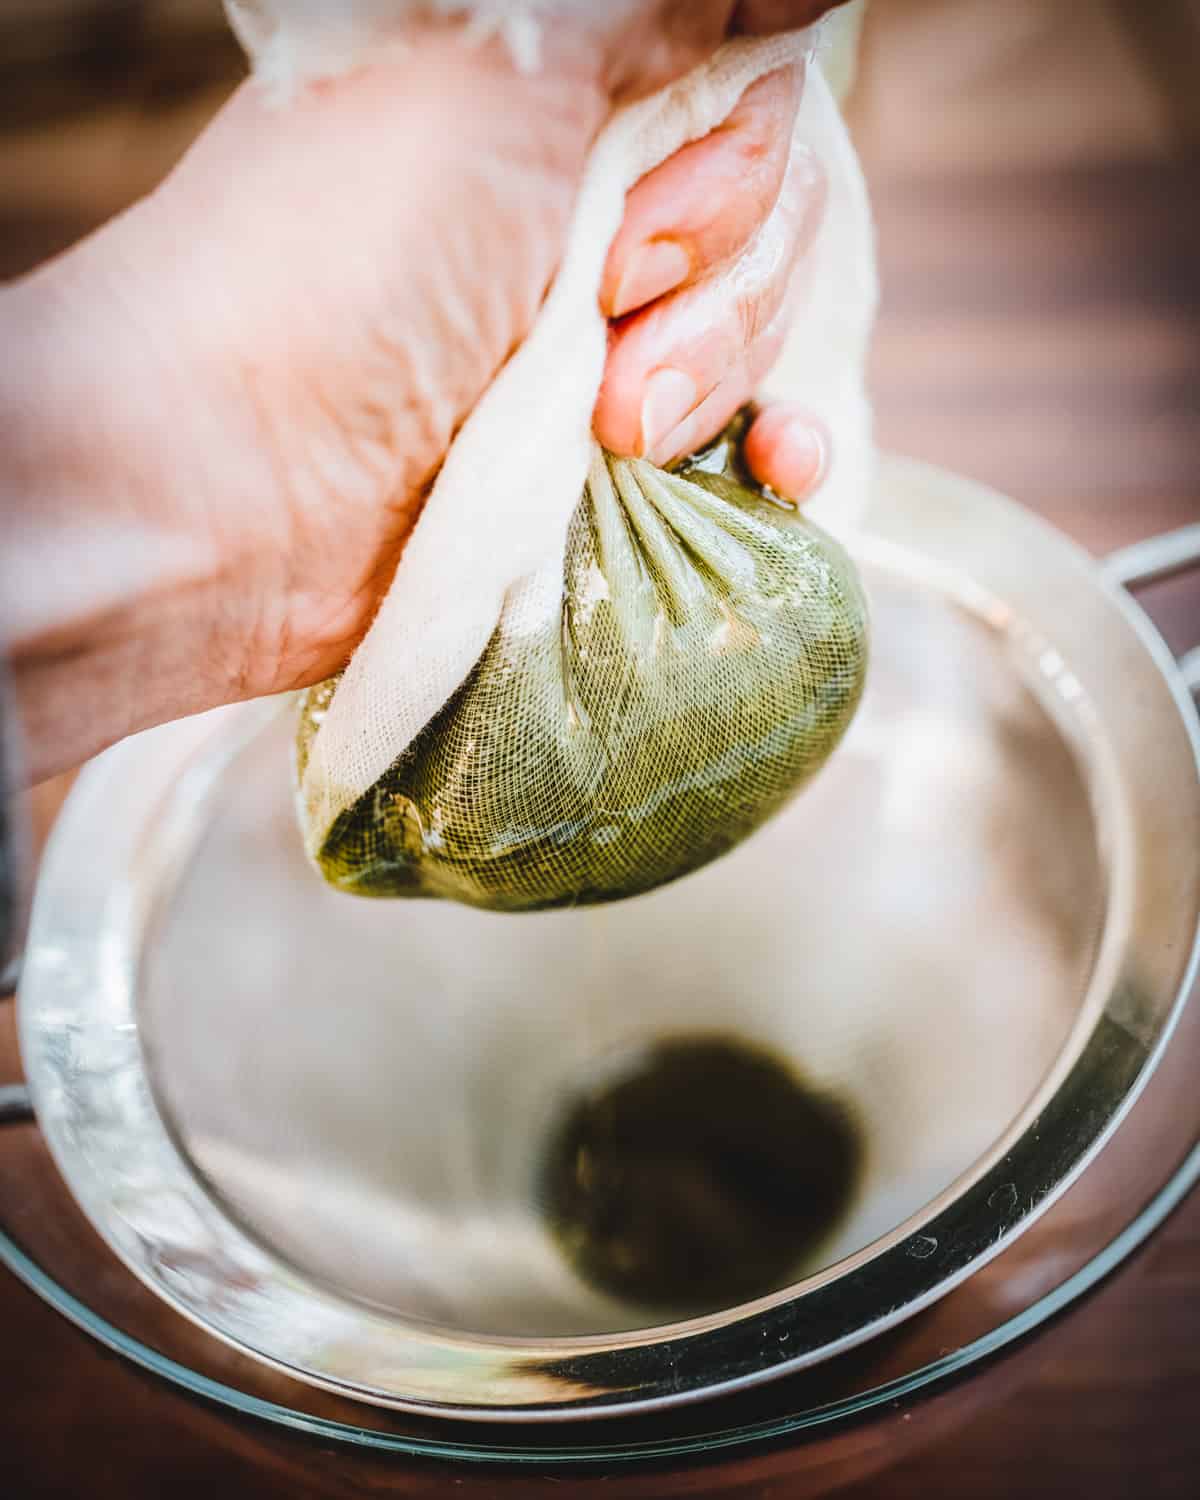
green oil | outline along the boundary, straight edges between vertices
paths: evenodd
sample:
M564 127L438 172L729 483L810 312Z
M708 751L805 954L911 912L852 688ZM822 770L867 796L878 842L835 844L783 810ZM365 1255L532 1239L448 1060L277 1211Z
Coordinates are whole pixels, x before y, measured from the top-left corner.
M850 1109L808 1084L781 1058L733 1037L669 1037L631 1057L569 1101L553 1130L542 1170L540 1202L565 1256L583 1278L603 1292L675 1316L699 1313L764 1295L800 1275L845 1214L853 1198L862 1163L862 1139Z

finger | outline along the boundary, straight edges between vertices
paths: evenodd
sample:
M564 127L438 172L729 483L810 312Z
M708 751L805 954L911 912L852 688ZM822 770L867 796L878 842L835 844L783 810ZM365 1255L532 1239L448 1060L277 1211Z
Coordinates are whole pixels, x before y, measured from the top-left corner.
M594 426L599 441L614 452L666 461L682 451L665 442L718 387L734 380L767 328L785 328L784 301L804 286L806 252L815 237L823 208L825 177L810 153L797 153L776 207L745 256L730 268L659 301L614 327L605 374L596 406Z
M765 408L754 417L743 442L742 457L753 477L779 495L797 502L807 499L819 487L828 469L830 446L829 434L825 426L804 409L790 403L776 403Z
M623 316L665 294L694 281L741 253L764 223L778 199L786 174L793 126L803 87L803 68L798 65L777 70L751 85L722 126L681 150L641 180L628 195L624 220L609 252L600 292L601 307L607 317Z
M681 458L695 453L719 433L739 410L750 401L755 390L777 357L786 334L789 321L786 309L781 309L776 318L751 345L742 350L738 359L729 366L720 382L673 428L664 434L646 456L659 466L665 466Z

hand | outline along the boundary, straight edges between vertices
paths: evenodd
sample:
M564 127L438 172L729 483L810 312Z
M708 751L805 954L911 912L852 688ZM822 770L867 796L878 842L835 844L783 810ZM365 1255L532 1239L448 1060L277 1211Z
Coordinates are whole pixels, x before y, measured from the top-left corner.
M602 291L603 309L614 321L605 378L595 413L595 434L609 450L666 464L702 446L748 401L777 355L803 288L806 259L820 225L826 190L821 165L807 152L792 149L792 130L803 86L803 70L789 67L752 85L721 129L686 148L638 184L628 197L625 220L609 255ZM818 485L824 467L827 441L819 424L803 412L778 404L759 414L746 436L745 459L760 482L793 499L802 500Z
M283 111L269 108L255 85L244 86L153 196L61 260L0 295L0 329L13 356L0 369L1 598L35 774L47 774L140 727L227 701L303 686L339 670L366 628L453 434L531 323L554 273L587 149L617 99L644 91L703 57L734 19L731 4L625 1L604 12L603 28L531 78L518 73L501 46L470 50L444 28L430 27L405 55L307 89ZM729 123L635 187L604 285L605 309L619 316L595 426L612 448L667 458L707 440L745 396L781 334L791 275L820 214L820 169L784 149L802 78L790 70L751 89ZM772 408L754 425L746 457L763 480L802 496L820 473L820 443L794 415ZM786 0L737 10L742 25L800 24L828 5ZM689 257L683 281L674 279L634 252L667 237ZM695 385L696 411L683 413L683 376Z

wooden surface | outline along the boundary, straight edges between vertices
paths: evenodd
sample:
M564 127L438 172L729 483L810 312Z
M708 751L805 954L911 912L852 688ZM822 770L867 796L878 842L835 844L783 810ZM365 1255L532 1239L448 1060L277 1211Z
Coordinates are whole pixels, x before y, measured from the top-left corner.
M1014 0L877 0L867 35L854 121L877 205L884 304L872 372L882 441L995 484L1054 520L1098 553L1154 531L1200 518L1200 93L1200 26L1196 6ZM1194 1196L1134 1262L1022 1356L1019 1383L989 1371L994 1400L885 1474L842 1491L848 1500L969 1495L975 1500L1079 1494L1159 1500L1196 1494L1200 1476L1200 1199ZM350 1456L237 1426L106 1356L9 1278L0 1278L0 1495L26 1497L213 1495L254 1497L456 1492L455 1472L413 1465L368 1470ZM157 178L209 110L220 89L169 108L115 94L80 118L63 116L52 134L21 119L0 143L0 271L13 272L74 238ZM1200 578L1163 585L1146 598L1177 650L1200 642ZM786 1464L726 1476L733 1493L788 1497ZM0 1015L0 1081L16 1075L10 1020ZM706 1470L688 1490L719 1493L722 1473ZM915 1407L910 1420L933 1424L932 1407Z

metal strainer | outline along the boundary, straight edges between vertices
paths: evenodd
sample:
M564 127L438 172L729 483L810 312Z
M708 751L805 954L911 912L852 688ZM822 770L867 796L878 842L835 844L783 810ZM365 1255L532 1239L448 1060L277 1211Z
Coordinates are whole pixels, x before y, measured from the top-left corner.
M241 708L151 733L112 751L80 780L44 863L20 994L21 1047L39 1123L79 1204L116 1253L156 1293L214 1335L300 1379L364 1401L457 1417L532 1421L638 1411L730 1390L826 1359L924 1308L1007 1246L1077 1177L1122 1118L1154 1068L1187 990L1200 905L1198 727L1185 678L1123 588L1132 571L1118 559L1106 573L1054 531L989 491L920 465L888 459L858 555L873 609L874 658L864 706L842 750L811 790L734 854L681 883L618 906L511 918L435 903L363 904L324 888L303 862L282 769L293 723L275 704ZM781 1060L819 1096L837 1100L860 1140L859 1169L840 1216L757 1299L671 1316L581 1275L547 1219L539 1169L569 1103L665 1041L729 1036ZM1151 569L1200 557L1196 528L1161 544ZM716 1131L727 1101L710 1099Z

